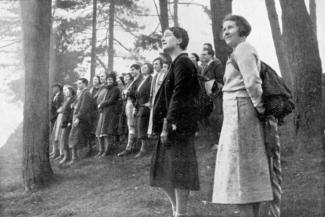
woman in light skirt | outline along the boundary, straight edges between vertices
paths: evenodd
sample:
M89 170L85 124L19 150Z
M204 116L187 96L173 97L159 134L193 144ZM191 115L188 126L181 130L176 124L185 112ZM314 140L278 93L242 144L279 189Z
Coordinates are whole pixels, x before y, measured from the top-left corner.
M233 48L233 52L227 62L224 76L223 99L224 122L223 122L216 162L212 202L220 204L237 204L239 208L241 217L258 217L260 203L264 201L269 201L273 199L268 162L265 148L263 127L261 122L258 117L264 113L264 108L262 100L262 82L259 74L260 68L260 60L256 51L253 46L246 42L246 38L251 31L251 27L245 18L235 15L227 15L223 21L223 36L227 45Z

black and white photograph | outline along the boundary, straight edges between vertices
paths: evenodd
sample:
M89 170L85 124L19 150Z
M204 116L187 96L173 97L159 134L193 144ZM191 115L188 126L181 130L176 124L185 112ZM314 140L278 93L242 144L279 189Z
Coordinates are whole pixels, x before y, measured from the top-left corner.
M325 217L325 1L321 0L0 0L0 217Z

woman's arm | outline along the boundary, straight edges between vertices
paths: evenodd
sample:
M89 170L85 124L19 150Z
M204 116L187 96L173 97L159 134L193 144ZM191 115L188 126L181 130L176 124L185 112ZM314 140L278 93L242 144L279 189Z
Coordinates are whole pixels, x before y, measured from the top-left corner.
M104 101L100 104L100 108L103 108L113 104L117 103L120 97L120 92L119 88L115 88L113 89L111 94L108 93Z
M251 99L254 106L258 111L260 113L264 113L264 109L262 99L262 92L263 94L262 85L262 81L260 77L259 67L258 64L261 64L260 63L256 54L253 49L253 48L248 45L243 45L239 44L234 53L234 57L239 69L239 70L243 77L245 87Z

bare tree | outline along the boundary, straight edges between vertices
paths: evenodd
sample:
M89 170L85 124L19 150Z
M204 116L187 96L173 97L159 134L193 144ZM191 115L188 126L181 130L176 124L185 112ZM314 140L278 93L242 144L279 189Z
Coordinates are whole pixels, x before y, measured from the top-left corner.
M91 51L91 66L90 81L95 76L96 66L96 40L97 42L96 32L97 14L97 0L93 0L93 5L92 22L92 30Z
M212 25L212 29L214 41L215 51L216 57L220 59L224 65L228 59L228 55L231 50L225 43L223 39L220 36L220 35L222 28L222 22L224 17L228 14L232 13L232 0L210 0L211 13Z
M160 15L160 20L162 32L163 32L167 29L169 25L168 8L168 0L159 0L160 13L159 17Z
M278 16L275 5L275 1L273 0L265 0L267 11L271 29L274 44L280 69L282 76L287 84L292 88L294 83L293 78L294 80L293 75L291 71L290 70L289 64L288 57L286 53L286 50L281 31Z
M109 17L109 28L108 35L109 33L108 40L108 70L109 72L113 71L114 57L114 26L115 8L115 0L110 0Z
M174 26L178 27L179 26L178 15L178 0L174 0L173 5L173 16Z
M296 106L295 117L295 124L297 136L297 140L300 144L299 148L304 148L313 147L315 144L320 143L320 138L323 133L322 131L321 114L321 79L322 71L318 45L317 40L312 21L308 13L304 0L280 0L281 9L285 13L282 13L283 36L284 42L286 46L288 59L290 64L291 71L295 73L294 78L294 89Z
M317 38L317 22L316 7L316 1L314 0L310 0L309 3L310 15L314 31L315 31L316 36Z
M47 179L53 174L49 161L49 72L49 51L51 24L51 0L31 0L27 1L21 1L21 7L23 30L24 60L25 68L25 99L24 108L23 131L23 182L26 190L32 190L46 183Z

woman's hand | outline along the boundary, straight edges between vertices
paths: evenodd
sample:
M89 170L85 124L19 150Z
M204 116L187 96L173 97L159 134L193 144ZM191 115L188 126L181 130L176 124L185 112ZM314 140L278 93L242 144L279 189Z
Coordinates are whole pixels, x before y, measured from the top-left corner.
M168 133L167 131L163 131L160 136L161 143L165 146L167 145L167 141Z
M77 127L79 123L79 119L78 118L74 121L73 125L76 127Z

